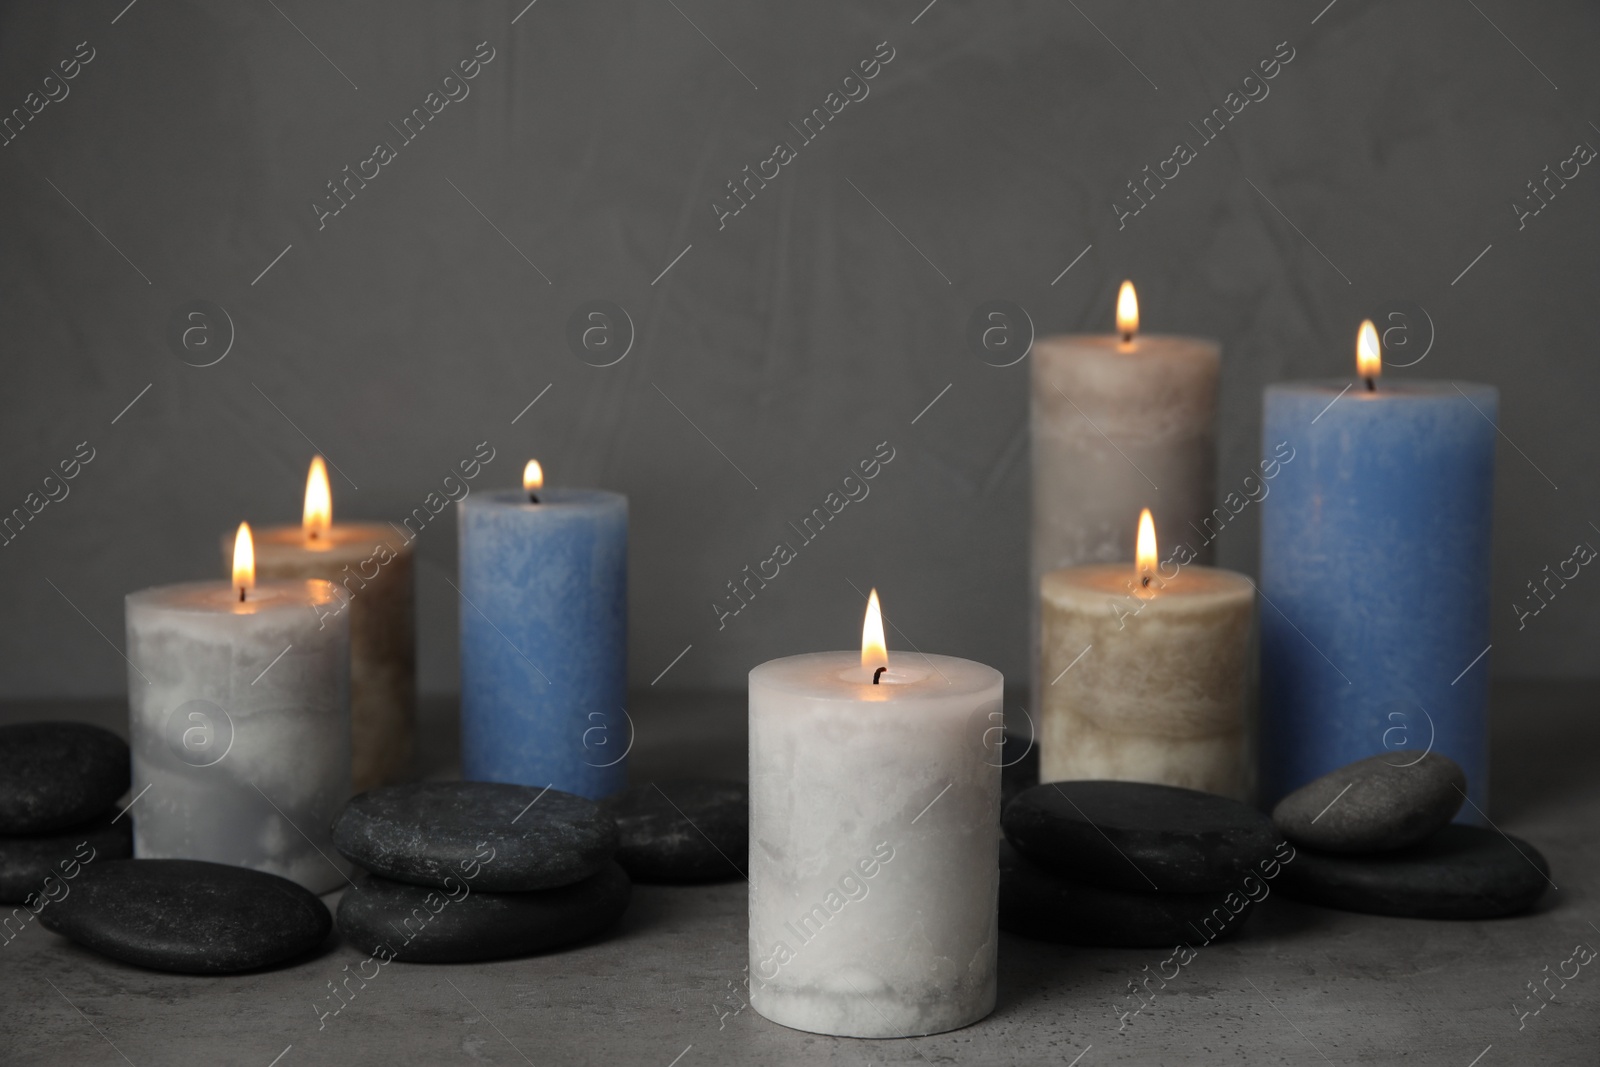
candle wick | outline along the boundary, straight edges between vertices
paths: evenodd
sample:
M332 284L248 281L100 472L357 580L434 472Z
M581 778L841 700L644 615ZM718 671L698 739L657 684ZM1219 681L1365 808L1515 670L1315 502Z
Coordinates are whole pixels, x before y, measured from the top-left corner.
M1376 387L1374 378L1366 376L1365 381L1367 391L1371 392L1375 392Z
M1124 346L1131 346L1134 340L1135 334L1131 332L1125 332L1121 334L1121 341Z
M535 492L530 491L528 495L530 503L536 504L540 503L538 496Z
M244 603L246 600L247 587L241 586L239 589L239 602Z
M872 684L880 684L879 680L881 676L888 668L880 665L874 672Z
M1141 583L1143 587L1148 588L1151 580L1151 576L1147 574L1142 576Z

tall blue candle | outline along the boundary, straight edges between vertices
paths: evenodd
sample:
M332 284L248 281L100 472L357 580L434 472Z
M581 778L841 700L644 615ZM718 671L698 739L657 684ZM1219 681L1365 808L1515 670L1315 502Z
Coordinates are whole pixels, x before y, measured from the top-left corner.
M535 504L526 490L474 494L462 500L459 511L460 557L462 778L519 783L599 798L626 787L626 753L632 741L626 714L626 605L627 499L618 493L581 489L539 489Z
M1347 763L1388 750L1433 748L1464 767L1472 802L1486 811L1491 517L1498 391L1490 386L1452 382L1368 383L1344 380L1268 386L1265 396L1264 443L1283 465L1261 512L1261 721L1260 778L1263 802L1269 805L1299 786ZM1479 821L1480 813L1465 804L1462 817Z

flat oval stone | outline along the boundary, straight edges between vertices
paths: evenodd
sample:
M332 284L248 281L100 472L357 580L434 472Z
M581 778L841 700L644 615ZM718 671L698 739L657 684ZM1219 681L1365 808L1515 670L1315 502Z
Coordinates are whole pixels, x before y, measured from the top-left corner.
M1225 797L1178 787L1133 782L1092 780L1043 783L1020 794L1003 810L1002 823L1007 839L1032 862L1080 882L1136 892L1188 893L1223 892L1236 888L1257 864L1269 859L1281 839L1268 818L1251 807Z
M111 732L88 723L62 722L42 722L0 726L0 835L47 833L83 823L107 811L130 785L130 755L127 743Z
M1360 856L1321 854L1302 849L1291 863L1285 864L1282 883L1285 894L1300 900L1342 910L1382 915L1434 919L1482 919L1518 914L1533 906L1550 883L1548 862L1535 847L1521 839L1477 826L1448 825L1424 842L1404 851Z
M675 883L717 881L744 877L748 850L749 814L748 786L744 783L720 781L676 781L635 785L602 805L615 816L621 840L616 858L634 882Z
M133 859L87 864L70 883L68 894L39 911L40 922L47 928L107 957L156 970L193 974L229 974L261 968L295 957L321 946L333 926L329 911L310 891L282 877L255 870L193 860Z
M1102 888L1062 877L1028 862L1007 843L1000 843L999 928L1032 939L1083 946L1108 947L1170 947L1180 942L1196 947L1233 933L1247 920L1255 904L1242 890L1226 893L1138 893Z
M337 913L338 928L345 939L375 957L422 963L474 962L530 955L585 941L612 926L624 913L631 897L631 883L620 865L608 861L599 873L579 883L542 891L521 893L480 893L473 883L457 883L451 892L369 876L343 895Z
M469 877L476 892L522 892L567 885L595 875L609 863L619 843L616 823L595 802L564 792L504 783L478 782L429 782L378 788L353 798L333 823L333 844L346 858L387 879L450 889Z
M1296 844L1327 852L1364 853L1401 849L1422 841L1452 821L1465 798L1466 776L1457 763L1438 753L1398 750L1359 760L1312 781L1284 797L1273 809L1272 819L1279 832Z
M125 816L112 823L114 815L108 814L94 821L46 835L0 838L0 903L24 903L32 893L47 899L46 888L52 894L62 892L52 883L47 887L45 881L53 875L57 882L74 880L84 864L128 858L132 855L132 816Z

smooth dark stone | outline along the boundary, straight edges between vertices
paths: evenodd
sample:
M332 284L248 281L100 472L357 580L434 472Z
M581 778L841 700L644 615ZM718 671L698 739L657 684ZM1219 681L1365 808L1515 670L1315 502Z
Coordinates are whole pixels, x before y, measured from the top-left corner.
M308 890L280 876L243 868L192 860L131 860L88 863L70 883L66 897L46 905L38 914L43 926L105 956L150 969L191 974L230 974L268 966L303 954L321 945L333 925L328 909Z
M1019 795L1003 811L1002 822L1007 839L1030 861L1080 882L1136 892L1190 893L1223 892L1238 887L1243 877L1272 856L1281 839L1267 816L1239 802L1216 795L1170 786L1118 781L1046 782Z
M476 782L429 782L378 788L353 798L333 823L334 846L348 859L387 879L451 889L470 876L475 892L523 892L571 884L601 872L618 848L616 822L593 801L559 791L502 783Z
M748 850L749 812L748 787L745 783L720 781L674 781L636 785L602 804L616 819L621 839L616 858L634 882L672 883L718 881L744 877Z
M1000 759L1002 768L1001 803L1004 808L1015 796L1040 783L1040 757L1037 743L1033 739L1007 733L1004 738Z
M999 928L1031 939L1085 946L1120 947L1170 947L1180 942L1195 947L1235 932L1249 916L1255 904L1245 892L1187 894L1126 892L1093 886L1057 875L1030 863L1004 841L1000 847Z
M336 920L342 936L360 949L380 958L423 963L472 962L531 955L584 941L612 926L626 910L631 894L631 883L619 864L607 862L599 874L576 884L536 892L514 893L480 893L473 883L459 884L450 892L368 876L342 896Z
M1549 865L1537 848L1520 839L1475 826L1449 825L1421 844L1403 851L1363 856L1320 854L1304 848L1284 869L1282 884L1285 895L1327 907L1372 914L1433 919L1483 919L1518 914L1533 906L1549 885Z
M54 876L57 882L72 882L87 863L129 858L132 854L132 814L125 815L113 823L117 815L108 813L97 820L47 835L20 837L0 837L0 903L23 903L33 894L47 899L46 889L53 895L62 891L53 884L46 885L47 878Z
M1312 781L1284 797L1271 812L1277 830L1294 843L1325 852L1370 853L1404 848L1425 840L1454 818L1466 795L1466 776L1457 763L1438 753L1398 750L1359 760Z
M46 833L81 824L106 812L130 787L130 753L126 743L108 730L86 723L57 723L44 722L0 726L0 835Z

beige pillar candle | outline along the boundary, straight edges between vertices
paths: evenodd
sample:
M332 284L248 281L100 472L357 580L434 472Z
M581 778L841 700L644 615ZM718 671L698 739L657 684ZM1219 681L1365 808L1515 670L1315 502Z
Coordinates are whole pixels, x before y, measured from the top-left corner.
M1248 721L1249 660L1254 618L1254 587L1245 575L1193 563L1194 551L1184 542L1165 563L1157 564L1153 528L1139 563L1103 564L1055 570L1042 578L1042 688L1040 738L1041 780L1114 779L1175 785L1247 800L1254 788Z
M356 793L404 778L410 768L415 742L416 709L413 560L410 542L389 525L376 523L332 523L331 497L324 460L319 456L313 460L307 482L306 503L302 526L264 528L255 535L256 573L261 580L321 578L333 582L350 615L352 776ZM232 541L226 538L225 551L231 562Z
M1031 424L1032 452L1032 588L1045 573L1064 567L1125 559L1129 518L1149 506L1159 527L1175 531L1193 526L1202 564L1213 558L1206 526L1214 503L1215 479L1214 424L1221 349L1217 342L1200 338L1139 334L1137 303L1131 283L1124 282L1119 298L1117 334L1044 337L1032 349ZM1038 607L1035 603L1033 632L1038 649Z

